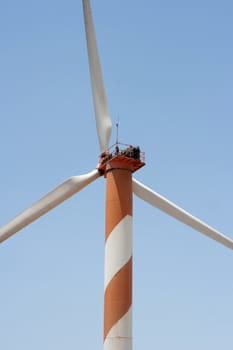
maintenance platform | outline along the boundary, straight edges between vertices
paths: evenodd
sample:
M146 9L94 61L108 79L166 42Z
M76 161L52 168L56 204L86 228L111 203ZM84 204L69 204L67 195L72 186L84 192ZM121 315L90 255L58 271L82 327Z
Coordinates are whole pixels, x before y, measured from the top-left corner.
M144 152L141 152L139 147L133 147L135 146L119 143L117 143L112 146L106 151L101 154L97 168L103 176L104 175L113 168L124 169L129 169L132 173L136 171L145 165L145 156ZM123 146L126 148L119 148Z

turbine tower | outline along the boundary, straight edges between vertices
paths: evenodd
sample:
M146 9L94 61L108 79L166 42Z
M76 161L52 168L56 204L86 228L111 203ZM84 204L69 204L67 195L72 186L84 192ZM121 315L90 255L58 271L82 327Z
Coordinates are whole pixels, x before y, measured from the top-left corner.
M115 147L108 149L112 126L109 114L97 47L93 22L89 0L83 0L83 7L87 44L88 55L95 114L97 131L101 154L97 168L87 174L71 177L47 194L0 229L0 242L2 242L82 189L101 176L106 179L106 218L105 241L105 265L104 288L104 350L132 350L132 196L133 192L138 197L171 216L229 248L233 249L233 240L222 234L133 178L133 173L145 165L144 160L140 151L139 147L128 146L123 149L119 149L120 144L116 143Z

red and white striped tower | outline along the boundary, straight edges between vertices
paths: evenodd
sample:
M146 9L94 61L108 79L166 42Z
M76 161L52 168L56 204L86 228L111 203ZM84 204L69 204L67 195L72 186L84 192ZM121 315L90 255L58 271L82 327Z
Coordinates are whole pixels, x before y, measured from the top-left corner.
M105 245L105 275L104 308L104 350L132 350L132 173L140 167L144 165L139 159L136 160L130 157L126 157L122 155L118 155L107 161L105 169L106 185L106 222Z

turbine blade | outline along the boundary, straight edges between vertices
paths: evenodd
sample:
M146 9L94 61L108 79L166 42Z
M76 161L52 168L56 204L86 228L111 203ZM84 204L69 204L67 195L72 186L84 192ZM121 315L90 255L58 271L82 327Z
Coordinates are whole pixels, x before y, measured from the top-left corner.
M98 170L93 170L93 171L84 175L76 176L71 177L47 194L9 222L7 224L0 228L0 243L7 239L12 235L31 223L35 220L49 211L85 187L96 179L100 176Z
M83 0L83 7L86 37L88 54L90 75L91 76L92 90L96 120L96 124L98 136L101 152L105 151L108 149L110 137L111 135L112 125L108 110L107 102L102 75L100 62L98 52L96 41L94 26L92 16L90 4L90 0Z
M193 216L183 209L179 207L159 194L153 191L138 181L133 178L133 192L140 198L157 208L187 225L200 232L215 240L224 245L232 249L233 249L233 240L214 229L197 218Z

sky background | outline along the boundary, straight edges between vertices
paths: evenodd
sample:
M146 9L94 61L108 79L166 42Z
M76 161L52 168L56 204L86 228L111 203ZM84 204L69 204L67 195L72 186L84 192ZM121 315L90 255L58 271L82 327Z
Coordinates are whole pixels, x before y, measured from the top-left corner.
M233 3L229 0L180 0L116 1L91 1L109 106L113 123L120 119L119 137L122 142L139 145L146 154L146 166L134 176L142 182L222 232L233 237L232 207L233 185L233 47ZM99 152L95 126L86 48L81 0L15 1L1 1L0 12L0 156L1 161L0 182L0 226L6 222L68 177L89 172L97 165ZM101 178L79 193L1 245L0 250L0 348L4 350L49 350L102 349L105 180ZM189 228L135 197L134 202L134 293L133 302L134 350L150 349L205 350L231 349L233 341L233 252ZM115 142L115 128L111 142Z

